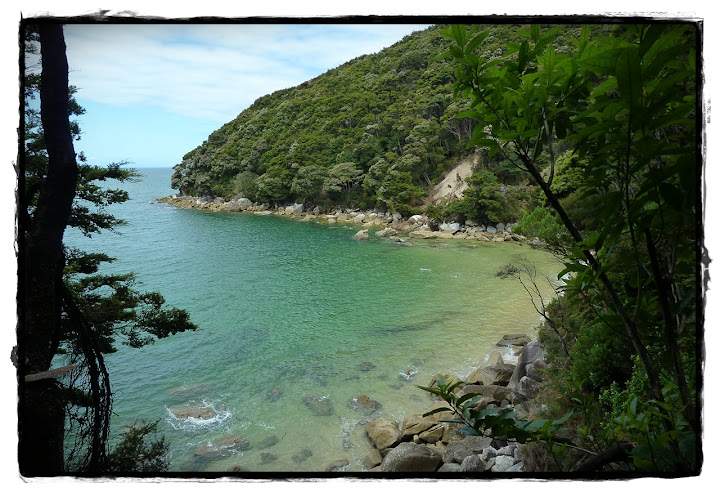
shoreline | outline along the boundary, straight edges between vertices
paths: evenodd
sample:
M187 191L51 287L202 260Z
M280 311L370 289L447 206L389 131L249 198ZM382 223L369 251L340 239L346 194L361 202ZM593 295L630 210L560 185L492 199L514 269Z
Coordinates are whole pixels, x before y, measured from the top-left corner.
M463 224L456 222L436 224L434 220L423 214L406 218L397 213L384 212L375 210L336 209L331 213L322 213L317 207L311 211L305 211L302 204L273 207L267 204L259 204L243 198L226 201L221 198L199 197L173 195L155 199L159 203L164 203L181 208L190 208L214 212L241 212L259 215L273 215L285 217L300 221L311 221L330 224L340 223L362 228L354 239L367 239L371 229L377 229L375 236L386 237L398 242L406 242L404 238L421 239L445 239L488 242L507 242L526 243L536 247L535 240L530 241L524 236L512 232L513 224L482 225L470 220Z
M440 421L454 417L447 411L424 417L422 415L446 403L434 395L426 394L433 399L418 413L418 409L408 409L406 414L376 417L363 426L370 450L360 463L351 464L344 459L328 464L325 472L343 472L363 474L369 472L523 472L525 467L522 445L485 436L465 436L459 432L460 425ZM158 202L182 208L191 208L213 212L242 212L260 215L275 215L299 221L346 225L359 230L354 239L368 239L373 229L377 237L405 243L409 238L424 239L455 239L494 242L527 242L526 238L507 230L488 232L486 228L471 224L444 224L432 228L432 220L423 214L408 218L376 211L340 210L325 215L316 210L307 212L299 205L273 207L236 200L227 201L188 197L171 196L158 198ZM505 335L523 341L515 343L498 344L482 357L470 363L469 375L466 368L442 369L429 381L415 382L430 387L440 378L464 381L456 390L455 394L477 393L483 396L477 404L482 409L515 409L518 419L529 413L528 399L541 390L544 355L538 356L536 334L522 335ZM365 395L358 395L358 404L370 405L376 403ZM528 362L526 354L529 345L536 357ZM219 440L211 446L224 448L226 442ZM241 446L233 441L229 446Z
M533 471L526 469L526 458L533 459L524 451L524 445L511 440L490 436L469 436L460 432L461 424L446 421L458 417L446 411L430 415L414 414L407 416L399 423L385 417L376 418L366 425L366 435L373 449L363 459L364 472L499 472L503 473ZM496 344L496 348L462 380L454 378L451 374L436 374L426 387L434 387L440 379L463 381L453 392L458 398L470 393L481 395L473 408L477 410L494 409L514 409L516 418L525 418L538 408L531 400L542 391L543 373L547 366L544 348L537 339L530 339L524 334L507 334ZM428 412L449 406L439 396L432 396L433 404L424 411ZM502 347L509 349L518 357L514 364L500 352Z

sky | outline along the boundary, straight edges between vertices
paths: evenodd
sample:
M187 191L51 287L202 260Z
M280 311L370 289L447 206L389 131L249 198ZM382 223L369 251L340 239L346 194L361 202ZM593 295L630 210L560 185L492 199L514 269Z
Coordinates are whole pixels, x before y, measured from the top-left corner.
M258 98L277 90L295 86L361 55L376 52L429 25L399 24L155 24L77 24L64 27L71 84L77 87L76 99L87 112L79 118L82 136L75 144L76 152L83 152L90 164L102 165L126 160L134 167L171 167L180 162L183 155L202 143L210 133L233 119Z

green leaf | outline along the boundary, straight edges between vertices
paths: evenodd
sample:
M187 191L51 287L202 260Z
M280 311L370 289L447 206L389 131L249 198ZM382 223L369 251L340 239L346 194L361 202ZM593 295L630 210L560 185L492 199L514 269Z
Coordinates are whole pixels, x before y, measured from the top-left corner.
M483 43L488 36L490 31L485 31L480 33L468 42L466 49L466 52L473 52L479 45Z
M621 96L626 102L627 107L632 110L636 108L641 101L642 93L642 83L640 59L638 55L638 50L634 47L628 47L621 50L617 61L616 70L616 74L618 86L618 90Z

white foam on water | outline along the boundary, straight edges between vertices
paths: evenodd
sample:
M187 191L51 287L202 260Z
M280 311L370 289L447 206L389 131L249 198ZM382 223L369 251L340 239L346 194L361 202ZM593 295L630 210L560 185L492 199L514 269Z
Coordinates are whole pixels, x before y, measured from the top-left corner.
M200 432L205 432L220 427L229 421L232 417L232 412L224 406L217 408L214 403L203 400L203 407L212 409L215 413L213 417L206 419L190 417L182 419L176 417L170 410L170 408L166 407L166 421L173 429L182 431L195 433Z

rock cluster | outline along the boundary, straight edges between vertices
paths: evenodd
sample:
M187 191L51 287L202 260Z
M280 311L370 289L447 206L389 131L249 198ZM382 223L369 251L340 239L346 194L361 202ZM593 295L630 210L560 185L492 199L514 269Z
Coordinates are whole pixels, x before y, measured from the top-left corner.
M386 237L393 242L402 243L408 242L400 234L417 239L459 239L489 242L518 242L527 240L524 236L512 232L512 225L502 223L483 225L469 219L463 224L456 222L438 224L426 215L414 215L406 219L401 214L373 210L365 211L339 209L326 215L318 207L307 212L302 204L292 204L273 208L268 204L253 203L248 198L236 198L226 201L221 198L181 196L175 195L167 197L160 197L156 201L184 208L196 208L212 211L250 212L260 215L279 215L291 217L306 221L312 220L325 221L330 224L341 223L358 225L364 228L355 235L355 239L367 239L371 236L369 229L374 228L381 229L374 233L378 237Z
M460 424L443 421L454 418L451 412L439 412L428 416L412 415L405 418L401 424L386 417L380 417L366 424L366 434L373 448L364 458L363 465L366 470L381 472L410 472L414 473L433 472L520 472L523 468L521 445L483 436L466 436L459 432ZM514 408L528 413L531 398L539 391L542 380L542 370L545 366L545 351L537 340L532 342L524 335L506 335L497 345L517 348L520 353L517 364L506 363L499 352L493 352L488 358L487 363L473 370L464 383L455 390L458 397L471 392L483 396L475 406L476 409L497 408ZM446 407L446 402L436 399L429 411ZM429 387L436 386L439 379L450 379L442 375L436 375L430 383Z

